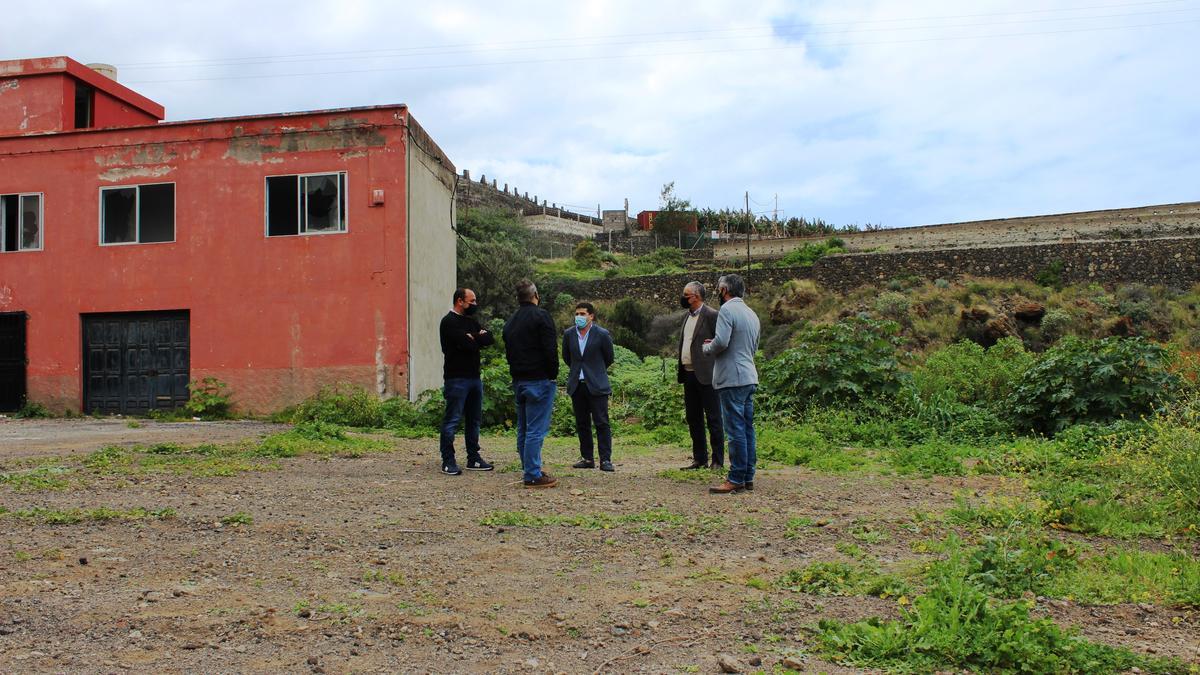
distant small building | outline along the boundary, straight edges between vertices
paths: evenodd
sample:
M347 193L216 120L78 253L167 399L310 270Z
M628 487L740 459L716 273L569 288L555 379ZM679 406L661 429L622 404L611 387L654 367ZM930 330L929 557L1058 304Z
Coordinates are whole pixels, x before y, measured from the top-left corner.
M129 414L176 407L188 400L188 382L211 376L226 382L240 407L265 412L302 400L323 385L347 382L386 396L413 396L442 384L438 326L455 284L454 189L456 169L402 104L164 123L164 107L116 82L111 67L91 68L65 57L0 61L0 410L13 410L27 398L55 409Z

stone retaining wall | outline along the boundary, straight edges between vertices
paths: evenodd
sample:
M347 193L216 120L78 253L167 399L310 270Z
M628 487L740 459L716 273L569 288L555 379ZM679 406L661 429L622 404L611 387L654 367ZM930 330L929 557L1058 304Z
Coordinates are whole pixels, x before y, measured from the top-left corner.
M964 276L1033 279L1056 264L1061 264L1060 277L1064 283L1089 283L1113 284L1137 282L1183 289L1200 283L1200 238L1180 238L1106 242L1052 244L947 250L833 255L820 259L810 268L730 269L745 276L751 295L764 287L774 288L791 279L811 279L828 289L844 292L863 285L880 283L898 277L915 276L931 280L939 278L950 280ZM720 272L699 272L691 274L604 279L570 284L566 290L576 298L614 300L627 297L674 306L685 282L695 279L714 287Z

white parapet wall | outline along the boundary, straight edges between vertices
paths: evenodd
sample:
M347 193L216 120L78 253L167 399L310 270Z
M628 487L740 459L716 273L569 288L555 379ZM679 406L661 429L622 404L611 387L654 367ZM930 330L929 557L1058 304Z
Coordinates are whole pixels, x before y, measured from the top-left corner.
M523 217L523 223L533 231L541 231L590 239L595 235L603 231L600 226L571 219L562 218L549 214L536 214Z
M1035 244L1200 235L1200 202L1178 204L967 222L781 239L753 239L750 244L750 255L755 258L781 257L806 244L820 242L834 236L842 240L849 252L922 250L1026 245ZM714 259L734 259L746 256L746 239L735 234L714 244Z

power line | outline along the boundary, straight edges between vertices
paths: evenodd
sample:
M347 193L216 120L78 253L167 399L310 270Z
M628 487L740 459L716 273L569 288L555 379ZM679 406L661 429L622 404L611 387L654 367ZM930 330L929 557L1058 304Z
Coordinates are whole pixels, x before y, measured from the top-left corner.
M814 23L798 23L718 29L702 29L683 31L661 31L590 36L580 36L486 43L464 43L352 51L306 52L291 54L183 61L155 61L120 64L121 69L134 69L191 66L256 65L247 62L258 61L269 62L276 60L299 58L318 58L329 61L331 57L348 56L366 59L370 55L410 55L415 52L452 49L492 50L521 49L536 45L551 47L556 44L568 47L575 46L581 41L587 41L657 37L675 35L697 35L769 30L773 34L782 29L925 21L1032 15L1177 4L1187 0L1150 0L1143 2L1110 4L1063 8L917 17L907 17ZM1183 9L1111 15L1068 17L1011 22L995 22L991 24L1084 20L1193 10ZM882 29L860 29L852 32L878 31ZM902 30L920 29L924 27L901 27ZM606 43L588 46L612 46Z
M1187 19L1181 21L1042 31L977 35L948 36L867 42L821 43L805 43L727 49L592 55L586 56L487 62L483 61L462 63L306 72L236 75L131 81L127 84L156 84L189 82L264 79L389 72L423 71L555 63L563 63L671 56L695 56L800 49L816 46L823 47L852 47L926 43L962 40L978 40L1015 37L1030 37L1170 26L1180 26L1200 22L1200 19Z

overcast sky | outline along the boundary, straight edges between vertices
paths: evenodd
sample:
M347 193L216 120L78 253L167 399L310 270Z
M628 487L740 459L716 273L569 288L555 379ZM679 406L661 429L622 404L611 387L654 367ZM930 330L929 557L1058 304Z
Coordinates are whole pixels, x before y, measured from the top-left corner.
M787 216L802 215L839 223L881 223L888 227L1199 200L1200 185L1200 0L1057 0L763 1L386 2L342 0L338 2L150 2L93 0L89 2L6 3L0 59L61 55L119 66L119 80L164 105L171 120L404 102L457 166L580 210L618 208L627 197L632 211L656 208L663 183L674 181L678 195L701 207L742 207L748 190L752 209Z

